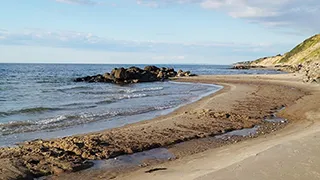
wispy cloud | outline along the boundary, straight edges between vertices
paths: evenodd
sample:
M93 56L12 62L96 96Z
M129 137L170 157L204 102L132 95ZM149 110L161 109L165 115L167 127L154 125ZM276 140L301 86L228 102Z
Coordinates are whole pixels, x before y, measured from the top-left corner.
M48 31L36 29L29 30L25 30L22 32L11 32L4 30L0 31L0 45L27 46L56 47L99 51L112 52L134 52L145 53L168 54L170 56L164 56L160 55L153 57L158 60L161 58L177 59L181 60L187 56L196 54L205 56L220 55L229 56L237 53L241 54L246 53L259 56L261 55L279 53L278 48L282 46L287 46L289 45L259 44L253 44L249 43L245 44L230 42L193 42L189 43L181 42L171 42L149 41L132 41L112 39L113 38L100 37L90 33L67 31ZM251 49L255 49L254 53Z
M159 3L155 2L156 1L151 1L149 2L141 0L138 0L136 1L138 5L142 5L155 8L158 7L159 7Z
M225 12L229 15L235 18L240 18L245 19L253 23L260 23L270 27L280 27L295 28L299 31L307 31L315 33L319 33L320 29L320 22L318 19L320 11L320 4L318 0L268 0L270 1L262 0L140 0L136 3L144 5L152 4L153 7L158 7L162 5L172 5L192 3L200 6L205 9Z
M86 5L97 5L102 3L96 1L90 0L55 0L56 2L63 3L71 4Z

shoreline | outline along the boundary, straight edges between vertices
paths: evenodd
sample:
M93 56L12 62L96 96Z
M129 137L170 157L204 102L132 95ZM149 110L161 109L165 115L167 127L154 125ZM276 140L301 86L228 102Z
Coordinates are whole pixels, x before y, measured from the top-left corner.
M234 129L240 129L252 127L261 121L266 114L270 114L270 110L282 105L291 106L293 102L307 95L308 93L296 88L291 89L279 81L286 75L238 75L236 76L202 76L191 78L180 78L179 81L190 81L216 83L224 85L223 89L198 101L179 108L170 114L158 117L154 119L140 122L109 130L48 141L33 141L9 152L0 151L0 157L19 157L25 152L25 148L31 148L31 151L36 150L43 146L52 149L60 149L65 156L64 152L72 152L75 154L67 156L74 161L84 159L96 159L100 157L92 157L89 152L100 152L101 156L105 153L109 153L109 156L101 159L114 157L123 154L128 154L158 147L168 146L193 139L200 139L211 136L221 134L226 131ZM46 156L51 157L50 154L40 155L34 152L32 152L24 156L24 163L30 166L28 168L36 172L42 161L48 163ZM49 162L55 169L49 171L57 171L53 173L68 171L61 167L64 162L63 158L56 158L53 162ZM28 160L32 159L33 161L38 158L38 165L28 164ZM80 153L76 145L82 144L82 149L88 150ZM79 167L79 164L63 164L66 165ZM273 78L278 78L278 82L270 82ZM31 153L40 157L30 157ZM269 86L266 90L265 86ZM280 115L284 114L281 111ZM266 92L268 90L273 92ZM83 157L87 154L87 157Z
M117 128L128 125L136 123L143 121L151 120L157 117L169 114L181 107L195 102L208 95L215 93L223 88L222 86L211 84L207 84L199 83L206 86L210 86L210 91L203 94L198 93L196 98L188 101L177 106L167 109L151 111L143 114L136 114L128 116L122 116L116 117L119 119L112 120L108 120L104 122L97 121L86 124L80 124L75 126L69 127L63 127L60 129L55 129L51 131L45 132L47 131L37 131L25 132L13 134L6 135L6 141L0 143L0 148L11 147L16 146L16 144L22 144L27 141L32 141L39 138L36 137L43 137L40 139L48 140L65 137L72 136L82 135L104 131L108 129ZM180 84L200 84L198 83L176 82L172 81L169 81L165 83ZM24 137L23 141L20 141L13 139L17 137L21 138ZM113 123L120 119L122 123ZM15 142L10 144L9 142Z

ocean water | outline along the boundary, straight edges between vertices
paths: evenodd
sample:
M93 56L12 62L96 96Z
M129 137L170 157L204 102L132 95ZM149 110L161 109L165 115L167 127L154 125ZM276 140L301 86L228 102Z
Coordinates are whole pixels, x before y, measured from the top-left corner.
M86 133L116 127L165 114L180 106L194 101L208 94L218 91L221 87L213 85L201 84L166 82L160 82L133 84L122 86L103 83L77 83L73 82L74 78L83 76L100 74L111 71L114 67L129 67L133 65L85 65L63 64L0 64L0 146L12 145L19 142L41 138L46 138L61 137L76 134ZM200 74L259 74L280 73L276 71L264 70L231 70L229 66L205 65L158 65L177 69L189 70L193 73ZM140 67L144 67L144 65L134 65Z

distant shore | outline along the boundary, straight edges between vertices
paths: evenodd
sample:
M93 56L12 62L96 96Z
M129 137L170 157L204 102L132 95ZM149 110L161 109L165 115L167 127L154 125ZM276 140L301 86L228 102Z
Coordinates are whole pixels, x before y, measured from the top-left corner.
M209 146L208 144L196 141L234 130L253 127L259 125L267 128L259 130L254 137L268 133L283 127L283 125L276 125L264 126L263 120L274 113L283 106L287 109L278 114L289 120L289 124L300 121L304 114L303 110L299 111L291 112L290 107L294 106L299 99L309 96L312 91L309 85L298 82L298 77L288 74L281 74L279 75L239 75L217 76L203 76L183 78L178 78L177 81L216 84L224 86L224 88L217 93L207 96L196 102L182 107L167 115L161 116L154 119L140 122L122 127L90 134L73 136L59 139L55 139L46 141L40 140L33 141L16 148L6 149L0 150L0 157L4 163L0 167L6 174L1 175L9 177L12 172L9 167L16 167L15 172L20 172L21 175L26 174L31 171L34 175L47 175L52 173L58 175L61 179L80 176L84 179L103 177L111 177L105 172L82 172L74 174L66 174L62 172L80 170L92 165L86 160L102 159L115 157L122 154L129 154L154 148L161 147L169 147L169 150L174 153L176 157L183 159L197 153L210 149L216 145ZM181 147L175 145L181 142L192 142ZM315 103L314 106L319 108L319 104ZM119 179L125 178L119 175ZM221 144L228 144L229 142Z

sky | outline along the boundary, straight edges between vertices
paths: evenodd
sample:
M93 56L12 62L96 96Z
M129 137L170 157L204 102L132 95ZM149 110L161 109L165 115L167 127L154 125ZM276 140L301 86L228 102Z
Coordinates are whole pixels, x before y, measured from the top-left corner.
M3 0L0 7L0 63L89 63L146 64L162 64L166 63L179 64L229 64L240 61L254 60L261 57L282 54L288 51L305 39L320 32L320 22L318 18L320 11L320 0L27 0Z

